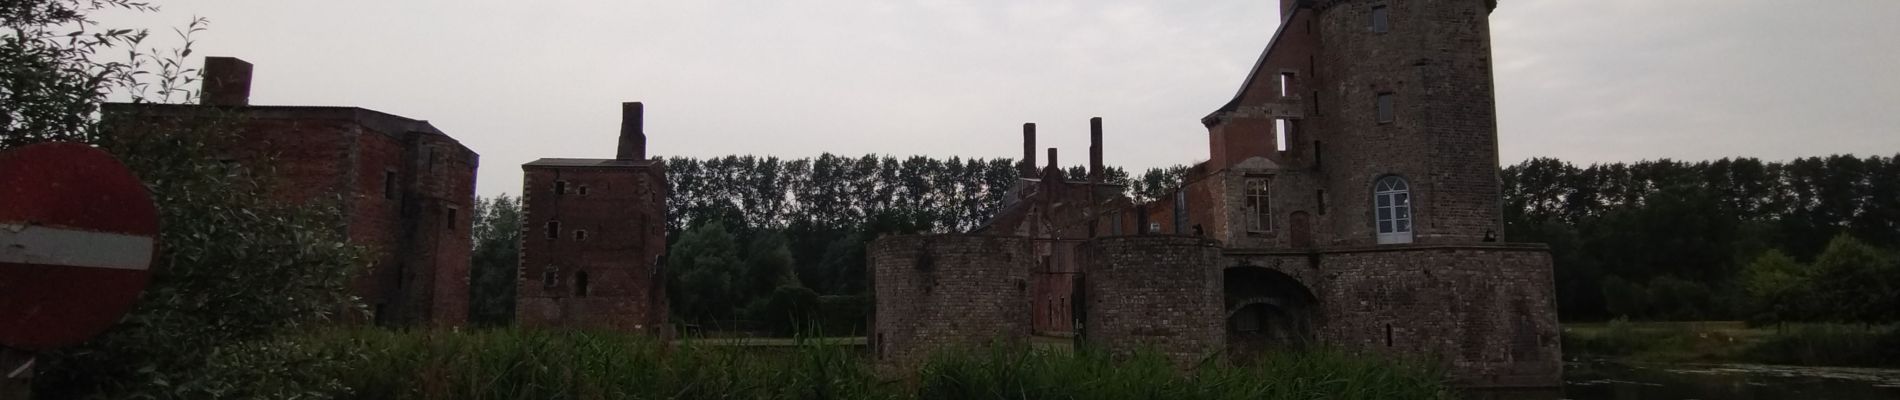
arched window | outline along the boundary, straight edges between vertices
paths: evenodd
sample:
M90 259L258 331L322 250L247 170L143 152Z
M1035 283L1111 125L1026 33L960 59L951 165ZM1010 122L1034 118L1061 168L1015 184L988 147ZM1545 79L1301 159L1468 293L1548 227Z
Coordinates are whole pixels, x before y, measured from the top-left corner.
M584 271L577 271L574 276L574 284L575 296L583 298L589 296L589 279L588 274Z
M1408 243L1412 242L1412 211L1408 184L1403 178L1396 176L1386 176L1375 183L1375 216L1378 244Z

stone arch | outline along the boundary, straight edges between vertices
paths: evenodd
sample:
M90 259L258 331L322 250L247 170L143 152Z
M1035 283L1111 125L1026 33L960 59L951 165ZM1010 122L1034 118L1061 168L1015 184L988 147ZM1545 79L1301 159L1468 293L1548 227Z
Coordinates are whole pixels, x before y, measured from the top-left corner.
M1280 350L1295 349L1314 343L1321 320L1319 301L1312 290L1295 277L1275 269L1251 266L1236 266L1223 269L1223 287L1227 341L1231 357L1242 362Z

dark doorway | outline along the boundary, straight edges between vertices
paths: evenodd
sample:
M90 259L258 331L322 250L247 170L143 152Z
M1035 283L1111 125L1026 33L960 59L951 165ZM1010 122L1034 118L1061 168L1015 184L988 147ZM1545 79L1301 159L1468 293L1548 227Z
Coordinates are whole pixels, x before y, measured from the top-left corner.
M1318 319L1318 304L1312 292L1292 277L1280 272L1260 267L1242 266L1229 268L1224 273L1224 287L1227 316L1227 328L1230 357L1236 361L1249 361L1269 356L1274 352L1298 349L1313 343L1315 327Z

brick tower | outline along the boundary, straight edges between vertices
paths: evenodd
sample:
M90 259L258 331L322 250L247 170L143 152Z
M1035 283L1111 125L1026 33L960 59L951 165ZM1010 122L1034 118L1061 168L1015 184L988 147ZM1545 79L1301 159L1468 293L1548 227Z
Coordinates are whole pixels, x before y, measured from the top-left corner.
M663 162L646 154L642 103L622 103L622 124L615 158L609 159L545 158L524 164L522 253L517 291L517 320L523 327L566 327L666 334L667 311L664 272L659 258L665 253L665 225L667 184Z
M1388 196L1394 205L1380 212L1378 201L1339 201L1329 221L1337 244L1352 244L1405 242L1434 243L1479 242L1502 231L1497 146L1497 134L1488 19L1495 0L1312 1L1311 30L1319 50L1314 58L1318 94L1312 101L1316 116L1308 123L1326 136L1310 138L1324 141L1327 168L1320 171L1329 192L1358 198L1360 193L1384 191L1410 193L1403 198ZM1405 182L1404 188L1380 183ZM1392 218L1381 218L1381 212L1392 212Z

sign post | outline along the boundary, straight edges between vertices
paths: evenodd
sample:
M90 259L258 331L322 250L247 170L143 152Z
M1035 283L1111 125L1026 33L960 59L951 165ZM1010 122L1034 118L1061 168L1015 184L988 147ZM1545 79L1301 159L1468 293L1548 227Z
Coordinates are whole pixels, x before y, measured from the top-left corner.
M32 374L33 353L79 344L106 330L131 308L150 280L149 268L157 247L158 213L151 195L132 172L107 153L87 145L72 143L47 143L0 152L0 399L21 395Z

